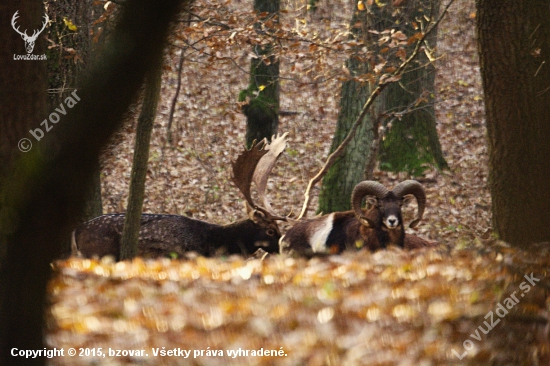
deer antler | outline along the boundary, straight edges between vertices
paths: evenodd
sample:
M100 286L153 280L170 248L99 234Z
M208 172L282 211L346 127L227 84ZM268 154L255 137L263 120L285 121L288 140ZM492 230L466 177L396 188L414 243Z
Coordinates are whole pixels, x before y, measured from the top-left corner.
M258 191L258 197L262 205L273 215L273 211L269 202L266 196L266 191L268 178L278 158L286 147L287 138L289 133L287 132L282 135L273 136L271 143L266 145L265 148L269 151L260 160L256 168L253 176L253 180L257 187Z
M250 190L254 172L260 160L268 151L264 149L262 150L266 143L265 139L257 143L254 141L250 150L245 149L245 150L236 160L232 165L233 171L232 179L234 183L244 196L247 202L252 208L256 209L259 207L252 201Z
M42 25L42 29L40 30L34 30L33 34L32 36L28 36L26 32L27 31L26 29L24 33L19 30L19 26L16 26L16 21L18 17L19 19L18 11L16 11L13 16L11 22L11 24L14 30L18 33L25 39L31 40L35 40L40 33L44 30L49 20L47 13L44 16L45 20Z
M274 136L271 144L267 144L265 139L256 144L255 141L251 150L245 150L232 165L233 169L233 174L232 179L245 198L249 206L254 209L261 212L272 220L286 220L285 217L276 216L273 212L265 194L267 186L267 179L276 162L286 145L286 141L288 133L282 135ZM258 190L259 199L263 207L255 203L252 199L250 191L251 185L254 180Z

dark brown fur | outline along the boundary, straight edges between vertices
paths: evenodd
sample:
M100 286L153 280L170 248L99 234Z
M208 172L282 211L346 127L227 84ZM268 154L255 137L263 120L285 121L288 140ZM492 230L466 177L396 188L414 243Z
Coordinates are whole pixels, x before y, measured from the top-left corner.
M213 224L179 215L165 215L143 214L140 228L138 250L138 256L153 257L172 255L182 256L189 252L195 252L201 255L210 256L223 253L232 254L251 254L260 248L268 252L278 252L278 242L280 235L277 225L273 222L259 220L246 219L224 226ZM79 253L85 257L110 255L119 258L120 245L125 215L121 213L101 216L84 223L77 227L73 233L73 254Z

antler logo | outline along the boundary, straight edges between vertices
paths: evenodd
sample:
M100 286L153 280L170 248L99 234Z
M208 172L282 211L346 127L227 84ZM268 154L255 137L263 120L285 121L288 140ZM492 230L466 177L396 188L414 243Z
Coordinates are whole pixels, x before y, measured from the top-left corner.
M25 46L27 53L31 54L34 48L36 39L42 32L45 28L49 20L49 18L47 14L44 15L45 20L43 24L42 29L38 31L36 29L33 33L32 36L28 36L26 32L27 30L23 32L19 31L19 26L16 27L16 20L19 16L17 10L12 18L11 24L14 30L21 35L25 43Z

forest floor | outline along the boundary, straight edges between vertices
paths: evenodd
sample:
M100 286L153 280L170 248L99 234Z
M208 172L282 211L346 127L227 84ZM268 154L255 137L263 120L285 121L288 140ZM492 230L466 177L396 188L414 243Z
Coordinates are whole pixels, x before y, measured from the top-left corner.
M487 185L487 149L483 99L475 37L475 8L473 0L456 0L440 27L438 44L436 114L440 141L450 170L441 172L430 170L422 180L427 192L428 206L416 234L442 243L440 248L407 252L395 248L375 253L361 252L308 260L278 256L247 260L241 257L121 262L72 259L55 263L55 276L50 285L51 305L46 339L49 346L83 349L83 357L51 359L53 365L99 364L104 365L442 365L549 365L548 320L550 280L544 277L550 264L549 251L522 252L492 239L490 194ZM191 57L184 62L183 87L177 106L173 129L174 145L166 144L166 126L176 83L177 56L171 60L172 70L165 72L160 109L153 135L144 212L181 214L223 225L245 216L243 199L230 180L230 164L243 148L245 121L236 104L237 95L247 84L248 51L235 55L241 65L224 62L208 66ZM280 119L279 132L290 131L290 140L269 181L269 194L274 210L281 214L300 211L307 182L319 169L326 158L337 118L340 86L336 79L320 84L297 83L288 64L282 63L281 109L298 113ZM127 123L105 154L102 175L104 213L125 211L132 158L134 123ZM319 14L309 20L313 27L347 27L350 5L333 3L320 8ZM149 356L102 357L96 353L99 346L105 354L112 350L144 350ZM410 176L376 171L376 178L390 187ZM171 349L191 350L189 356L166 357L154 356L155 350ZM340 68L344 60L336 56L325 67ZM268 357L255 354L261 348L278 353ZM249 350L248 357L231 353L238 350Z

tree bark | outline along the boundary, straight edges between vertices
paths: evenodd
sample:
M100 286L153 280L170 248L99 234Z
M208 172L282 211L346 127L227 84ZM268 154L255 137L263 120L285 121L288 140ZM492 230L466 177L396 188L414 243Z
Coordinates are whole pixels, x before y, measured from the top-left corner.
M48 60L48 76L50 108L54 109L76 88L77 82L82 75L87 65L88 57L91 45L90 26L92 22L92 0L81 1L67 0L52 1L47 1L50 21L50 26L48 30L48 37L52 42L46 52ZM67 24L73 24L76 28L70 29Z
M278 127L279 99L279 61L273 54L273 44L255 45L253 51L257 57L251 59L249 87L245 90L241 91L239 98L239 102L246 102L242 109L247 118L246 141L246 146L250 148L254 140L259 141L265 138L269 139L277 133ZM272 22L278 22L279 11L280 7L280 0L254 0L254 9L257 14L267 13L261 20ZM267 26L268 22L258 22L255 26L258 33L263 33L269 30Z
M399 83L393 83L384 90L379 100L377 111L379 115L384 115L386 133L380 145L379 158L381 170L397 172L406 172L414 176L421 176L425 170L432 166L441 169L447 169L449 165L445 161L437 133L434 107L435 95L435 67L430 61L425 52L421 52L417 58L403 75ZM374 7L371 23L375 25L377 30L391 29L395 31L401 31L408 39L420 30L420 21L425 15L433 21L439 16L440 0L418 0L405 2L398 6L390 5L380 8ZM425 48L432 51L436 48L437 28L427 37ZM413 44L403 47L408 52L415 46ZM399 22L390 14L400 13ZM391 126L387 125L391 120Z
M138 248L138 241L145 187L146 178L148 167L150 139L157 110L161 86L163 57L160 53L154 61L153 67L146 78L145 90L145 94L141 111L137 124L134 151L133 163L132 167L127 210L125 218L121 241L120 256L121 260L134 258L137 254Z
M326 213L349 210L351 206L350 201L352 191L356 184L364 179L364 172L373 139L372 126L372 116L370 112L364 119L351 142L341 156L329 170L323 180L323 184L319 197L319 205L318 212ZM343 83L340 102L340 110L336 128L330 151L332 153L340 144L359 115L372 90L372 85L351 79ZM352 17L350 25L352 29L351 37L357 40L367 41L367 11L355 11ZM366 74L370 69L368 62L359 59L357 55L351 55L346 64L352 78L358 75Z
M550 114L547 109L550 104L550 27L548 1L519 0L515 1L477 0L477 25L481 72L484 90L489 152L489 186L491 191L494 228L501 239L519 247L526 247L533 243L550 241L549 219L550 212Z
M75 97L79 102L67 108L67 115L28 152L23 155L17 148L18 139L29 136L29 126L35 127L45 115L46 98L45 65L37 61L13 61L13 53L24 53L21 39L11 28L9 16L0 19L0 37L4 42L0 52L0 77L2 102L0 112L0 150L2 160L0 182L0 365L44 364L45 357L30 359L11 356L11 348L38 350L44 349L42 332L46 287L50 274L50 262L60 254L62 240L68 236L84 204L84 193L91 176L92 167L104 145L115 130L140 87L155 55L161 52L171 18L178 13L179 0L167 1L160 4L146 0L135 0L126 4L124 13L99 63L90 71ZM29 20L29 24L40 24L44 11L41 2L23 0L17 3L0 2L1 14L12 14L17 10Z
M19 15L17 22L21 29L29 29L28 34L32 34L32 29L40 29L45 11L42 3L28 0L0 2L0 38L2 42L0 49L0 214L0 365L14 365L24 363L16 359L8 360L8 352L14 347L29 349L40 349L42 344L42 335L40 328L42 318L45 280L36 280L40 275L46 278L49 271L48 264L42 257L49 257L48 249L34 243L27 243L14 240L8 245L5 237L10 236L19 239L13 232L18 226L31 231L35 222L27 222L18 217L13 207L6 207L6 193L2 189L6 181L15 175L18 170L16 161L24 154L18 147L18 142L28 139L20 147L24 148L33 145L27 154L38 153L39 144L29 133L29 129L38 127L48 111L46 61L34 61L14 60L14 54L26 54L22 37L12 29L10 21L17 10ZM42 34L36 41L33 54L40 55L46 53ZM21 185L17 193L22 194L33 186ZM27 253L16 252L18 247L26 245ZM29 359L27 365L38 364L36 360ZM17 320L12 318L17 315ZM39 241L38 236L34 239Z
M46 50L48 70L48 81L50 110L54 110L75 90L79 80L83 75L90 62L90 55L92 47L92 28L94 10L98 10L91 0L80 1L69 0L47 1L51 26L48 29L48 37L55 46ZM100 164L99 158L93 169L94 174L86 194L86 204L79 221L83 222L103 214L101 196ZM70 240L66 240L64 252L70 253ZM69 29L70 24L74 25L77 29Z

